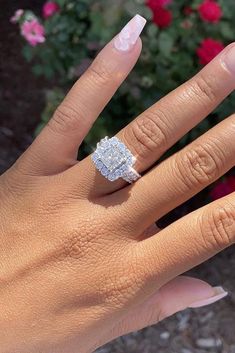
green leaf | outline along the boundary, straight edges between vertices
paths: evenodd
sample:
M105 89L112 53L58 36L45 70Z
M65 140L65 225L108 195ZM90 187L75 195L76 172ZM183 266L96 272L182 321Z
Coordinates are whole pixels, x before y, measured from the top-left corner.
M154 24L152 23L148 25L147 28L147 35L152 38L156 38L157 34L159 30L157 26Z
M36 66L35 64L32 68L33 73L37 76L38 76L42 75L44 71L46 68L43 68L43 66L38 64Z
M33 56L33 52L31 47L27 45L25 45L22 50L23 56L25 57L26 61L30 62L32 60Z
M228 40L234 40L235 34L235 32L233 26L231 26L231 24L227 22L221 22L220 26L221 28L221 34Z
M160 53L166 57L169 57L171 53L173 46L174 43L172 37L166 32L161 32L158 38L158 45Z

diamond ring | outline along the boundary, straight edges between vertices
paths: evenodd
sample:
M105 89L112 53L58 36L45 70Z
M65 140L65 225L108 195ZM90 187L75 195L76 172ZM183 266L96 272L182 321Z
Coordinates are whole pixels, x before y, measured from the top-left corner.
M130 183L135 181L141 177L139 173L137 173L133 166L136 161L136 159L122 141L116 137L108 138L107 136L98 143L95 151L91 157L96 167L104 177L110 181L114 181L121 178Z

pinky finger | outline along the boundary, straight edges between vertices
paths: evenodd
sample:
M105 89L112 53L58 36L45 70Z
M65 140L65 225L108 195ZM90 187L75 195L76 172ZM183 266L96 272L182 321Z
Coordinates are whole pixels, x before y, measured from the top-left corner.
M145 277L149 283L150 287L154 290L156 276L158 276L161 286L177 276L194 267L231 245L235 243L235 192L195 211L175 222L153 236L142 241L137 244L137 257L138 261L145 261L143 265L146 270Z
M214 287L203 281L198 279L185 276L179 276L169 282L138 306L130 310L114 327L108 337L115 338L130 332L132 332L157 323L162 320L172 315L189 307L197 308L214 303L223 298L228 294L224 291L222 287Z

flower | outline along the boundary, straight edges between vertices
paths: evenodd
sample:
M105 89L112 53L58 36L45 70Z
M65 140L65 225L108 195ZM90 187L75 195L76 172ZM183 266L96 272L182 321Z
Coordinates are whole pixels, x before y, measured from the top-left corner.
M23 11L25 10L19 9L15 11L14 15L10 18L10 22L13 23L17 23L23 14L25 12Z
M202 41L196 52L200 60L200 64L205 65L209 63L212 59L224 49L224 44L219 41L209 38L207 38Z
M45 31L43 26L39 23L37 19L31 19L33 20L29 21L28 20L23 23L21 27L21 33L24 38L28 41L30 45L35 46L39 43L43 43L45 40Z
M185 6L183 10L184 15L189 16L195 11L191 8L193 7L187 6Z
M49 1L45 3L43 7L43 17L46 19L52 16L60 10L60 8L58 4L56 2L52 1Z
M154 11L160 7L164 7L171 3L173 1L171 0L147 0L146 4L150 9Z
M162 7L158 7L154 12L153 18L153 22L161 28L165 28L169 26L172 22L172 13L171 11L166 9Z
M211 198L214 200L218 199L231 193L235 191L235 176L229 176L223 181L218 182L211 191L210 194Z
M208 22L217 23L220 19L222 15L222 10L220 6L216 1L212 0L204 0L202 4L200 5L198 9L201 19Z

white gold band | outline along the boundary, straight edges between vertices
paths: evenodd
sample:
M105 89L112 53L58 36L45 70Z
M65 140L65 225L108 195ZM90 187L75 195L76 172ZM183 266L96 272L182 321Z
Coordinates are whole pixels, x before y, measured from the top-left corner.
M126 181L130 183L131 183L139 179L142 176L132 167L131 166L127 172L123 174L122 178Z

